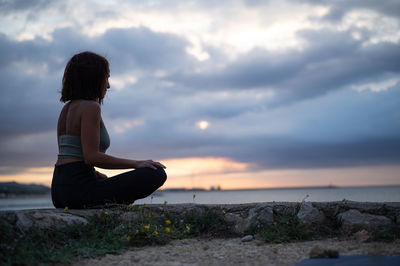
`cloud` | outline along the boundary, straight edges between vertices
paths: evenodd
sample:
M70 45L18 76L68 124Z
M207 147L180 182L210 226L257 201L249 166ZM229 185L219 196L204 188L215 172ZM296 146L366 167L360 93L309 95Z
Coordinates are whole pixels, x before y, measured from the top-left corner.
M191 71L176 72L165 79L175 83L181 83L185 86L190 88L210 90L231 89L243 90L254 89L272 89L277 92L277 98L270 103L274 105L287 104L294 101L317 97L341 88L370 79L378 79L388 73L396 74L400 73L400 44L381 42L373 45L363 46L363 40L357 40L353 38L350 31L341 32L326 30L306 30L297 34L307 42L307 48L301 51L289 51L285 53L273 53L263 49L254 49L248 53L243 54L234 61L221 69L212 68L200 73Z
M46 166L53 164L57 153L55 128L59 111L63 105L58 102L63 70L68 59L77 52L91 50L107 56L111 64L111 89L107 94L102 111L104 121L111 134L112 145L109 152L118 156L138 159L145 158L164 159L173 158L224 157L236 162L250 163L255 171L264 169L338 167L377 164L398 164L400 160L398 136L400 132L398 107L400 103L400 88L398 83L392 83L400 77L400 48L398 42L381 41L369 42L376 35L376 29L351 26L344 29L324 26L297 31L294 37L302 43L301 47L276 51L252 44L253 48L249 51L237 53L233 58L223 45L219 46L214 42L199 41L201 50L209 55L209 59L201 61L186 51L193 45L190 34L156 31L145 25L125 28L108 27L104 32L91 35L74 26L67 27L55 25L48 38L36 37L30 40L19 40L10 35L0 34L0 77L3 82L1 91L5 96L0 98L0 144L4 148L0 158L0 171L9 172L11 168ZM373 92L367 89L356 91L352 88L370 88L375 85L389 84L386 89ZM205 130L198 130L197 121L207 121L210 126ZM203 31L217 30L223 31L224 22L219 23ZM8 11L11 15L14 9L23 10L27 3L19 2L20 6L9 7ZM198 9L206 8L208 1L195 4ZM213 2L214 12L224 8ZM103 15L104 6L92 11ZM106 18L118 15L114 9ZM180 4L178 8L185 10L191 8ZM247 1L253 6L260 4L256 1ZM340 2L336 7L340 9L346 3ZM312 1L316 5L329 3ZM159 5L157 11L161 12L164 8ZM168 3L166 11L173 8ZM144 3L141 10L148 10ZM100 20L92 20L94 26ZM113 77L117 88L113 88ZM360 33L356 39L354 32Z
M383 3L378 1L370 0L342 0L333 2L328 0L310 0L306 1L300 1L302 2L306 2L317 5L323 5L329 7L329 11L323 18L328 20L335 21L341 20L345 14L350 12L354 10L370 10L389 16L393 17L397 19L400 18L400 5L399 1L393 0L388 0Z
M61 81L63 70L67 60L75 53L86 50L92 50L107 55L112 64L111 75L115 74L138 73L139 77L160 69L167 71L178 67L189 66L191 58L185 52L186 41L169 34L156 34L144 28L110 30L101 36L92 38L85 36L70 28L56 30L53 34L53 41L37 38L33 40L23 41L10 40L4 35L0 35L0 75L5 82L1 90L7 97L0 98L0 122L2 123L1 134L4 135L43 131L54 127L56 116L58 92L61 88ZM17 102L20 108L14 108ZM13 110L11 117L9 110Z
M181 117L177 123L165 116L163 121L149 121L146 127L142 127L133 131L114 142L115 152L137 156L148 157L156 155L157 158L192 157L210 156L231 158L236 161L257 163L256 169L342 167L365 165L398 164L400 157L398 150L400 143L398 136L400 129L397 107L400 103L400 87L378 94L367 91L360 93L355 91L343 90L336 92L332 95L292 105L290 109L280 108L273 111L267 111L228 120L211 120L212 126L207 129L207 133L192 128L192 124L181 124L192 115ZM124 143L133 143L124 147ZM280 122L288 125L279 125Z
M47 0L38 0L34 1L26 0L4 0L0 1L0 13L6 14L8 13L25 11L29 11L36 10L34 11L48 7L51 3L53 1Z

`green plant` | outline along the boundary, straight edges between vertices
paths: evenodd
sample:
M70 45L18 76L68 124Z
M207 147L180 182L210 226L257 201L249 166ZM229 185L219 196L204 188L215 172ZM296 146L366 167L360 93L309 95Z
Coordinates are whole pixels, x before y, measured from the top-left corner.
M201 211L192 210L186 213L184 217L184 223L191 228L189 233L192 235L198 235L206 233L215 236L229 236L233 235L232 229L231 225L226 222L223 218L221 214L215 211L206 209Z
M275 220L274 224L268 225L256 231L261 237L265 242L277 243L293 241L310 240L312 236L310 232L306 230L300 225L296 216L294 215L287 215L283 214L279 215L275 214Z
M388 241L386 242L394 241L398 239L400 239L400 225L398 224L391 224L383 229L374 231L372 233L372 239L376 241Z
M155 215L144 206L127 208L119 208L112 212L105 212L88 218L88 223L73 225L61 228L32 228L26 231L21 231L5 222L0 220L0 264L11 265L15 264L22 265L30 265L64 263L69 263L76 259L96 257L111 253L118 254L130 246L163 245L174 239L187 238L204 234L222 236L229 233L229 227L224 221L222 217L210 210L200 211L191 211L182 218L170 215L166 210L163 216ZM130 219L126 218L122 221L121 214L133 214Z

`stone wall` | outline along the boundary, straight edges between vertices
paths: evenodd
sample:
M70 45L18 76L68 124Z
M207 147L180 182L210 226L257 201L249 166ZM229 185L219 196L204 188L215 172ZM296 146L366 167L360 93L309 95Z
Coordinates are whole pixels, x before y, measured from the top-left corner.
M10 224L17 230L26 230L32 227L47 228L64 226L79 223L87 224L87 217L107 212L121 213L122 221L131 219L145 212L161 216L167 211L171 214L180 217L193 210L199 212L210 210L220 215L233 226L234 231L238 234L244 234L249 228L274 225L278 217L283 215L296 217L301 224L310 230L320 226L338 226L341 231L349 234L363 230L371 231L384 229L391 225L400 225L400 202L390 203L367 203L347 201L339 202L304 202L300 203L284 202L253 203L249 204L210 205L192 204L145 205L129 207L125 206L111 206L107 208L99 209L72 210L56 209L23 210L13 211L0 211L0 219Z

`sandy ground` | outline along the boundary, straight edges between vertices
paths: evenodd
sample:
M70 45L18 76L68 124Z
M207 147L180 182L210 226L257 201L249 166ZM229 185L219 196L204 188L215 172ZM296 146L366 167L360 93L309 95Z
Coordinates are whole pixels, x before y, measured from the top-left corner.
M325 248L338 250L340 255L363 254L400 255L400 240L390 243L378 242L360 243L353 241L326 240L279 244L265 244L257 239L250 242L241 242L241 238L234 238L232 239L194 239L176 240L165 246L155 246L139 248L133 248L120 255L107 255L102 258L82 260L75 263L75 265L94 265L98 266L105 265L293 265L309 257L310 250L317 244Z

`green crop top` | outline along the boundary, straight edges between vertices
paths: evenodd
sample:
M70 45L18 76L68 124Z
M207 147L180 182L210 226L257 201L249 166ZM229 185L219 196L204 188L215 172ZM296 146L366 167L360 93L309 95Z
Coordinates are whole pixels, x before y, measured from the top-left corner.
M59 152L58 157L61 158L72 157L82 159L84 159L82 150L81 137L77 135L66 134L59 136ZM107 130L104 125L100 129L100 133L99 152L105 153L110 145L110 139ZM75 117L73 123L73 128L75 128L76 121L80 110L84 102L82 102L77 109Z

